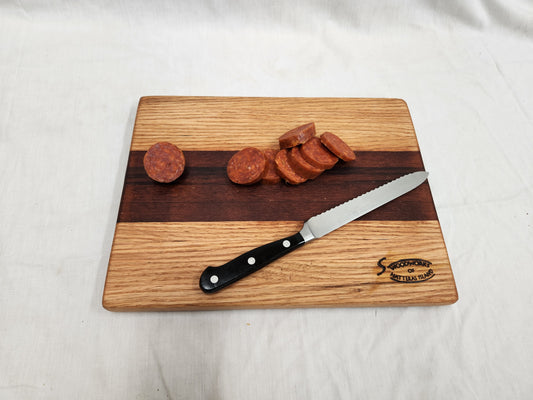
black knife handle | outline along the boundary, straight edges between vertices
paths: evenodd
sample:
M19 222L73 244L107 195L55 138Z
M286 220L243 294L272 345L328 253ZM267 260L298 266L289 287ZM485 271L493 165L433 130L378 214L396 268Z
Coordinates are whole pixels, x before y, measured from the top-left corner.
M305 241L300 232L293 235L264 245L249 251L241 255L221 266L217 267L207 267L200 276L200 288L206 293L213 293L254 272L303 245Z

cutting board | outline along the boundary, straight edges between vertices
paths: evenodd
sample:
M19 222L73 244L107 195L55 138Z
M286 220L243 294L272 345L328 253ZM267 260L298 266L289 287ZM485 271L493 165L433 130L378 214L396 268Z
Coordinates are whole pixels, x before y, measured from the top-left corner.
M253 274L216 293L204 294L199 287L199 277L206 266L218 266L250 249L300 231L303 222L312 216L405 174L425 169L406 102L399 99L196 97L142 97L139 102L103 296L103 307L115 311L156 310L215 310L219 309L435 305L452 304L459 298L428 181L414 190L329 234L306 245ZM337 134L355 150L358 159L347 163L341 162L312 181L296 186L286 184L241 186L231 183L226 176L226 163L235 152L248 146L277 149L277 138L289 129L313 121L319 134L326 131ZM187 168L179 180L171 184L160 184L150 180L144 171L142 161L145 152L153 143L169 141L184 150Z

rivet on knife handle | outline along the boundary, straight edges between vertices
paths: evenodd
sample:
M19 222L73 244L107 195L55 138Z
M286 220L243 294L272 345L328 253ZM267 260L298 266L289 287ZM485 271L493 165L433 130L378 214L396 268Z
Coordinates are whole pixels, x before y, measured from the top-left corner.
M221 266L217 267L207 267L203 272L200 278L200 286L203 291L207 293L211 293L223 288L240 279L258 270L299 247L305 243L303 236L299 232L293 235L264 245L249 251L241 255Z

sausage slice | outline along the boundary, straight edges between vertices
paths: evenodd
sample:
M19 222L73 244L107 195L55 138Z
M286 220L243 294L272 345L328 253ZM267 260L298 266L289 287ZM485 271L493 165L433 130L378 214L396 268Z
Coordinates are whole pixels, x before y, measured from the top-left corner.
M248 147L238 152L232 156L227 165L227 175L232 182L239 184L248 185L258 182L262 179L266 166L266 158L262 151L253 147Z
M155 181L162 183L168 183L172 182L182 175L185 167L185 158L183 152L176 146L167 142L160 142L151 146L145 154L143 159L143 163L145 170L149 177Z
M307 124L297 127L287 132L280 137L279 138L279 143L280 149L289 148L296 146L304 143L316 135L316 131L314 122L312 122Z
M295 185L300 184L306 181L307 179L296 173L292 167L289 161L288 156L288 149L282 149L276 154L275 161L277 171L280 176L288 183Z
M307 179L314 179L320 175L324 170L316 167L308 163L301 155L300 146L290 148L288 156L289 162L296 173Z
M301 146L301 154L304 159L310 164L317 168L322 169L329 169L333 167L339 159L332 153L323 145L318 137L313 137Z
M274 184L279 183L281 179L276 170L275 157L278 151L275 150L270 149L263 151L267 162L266 169L261 181L263 183L270 184Z
M324 132L320 137L321 143L325 145L331 152L344 161L352 161L356 158L354 152L344 141L334 134L329 132Z

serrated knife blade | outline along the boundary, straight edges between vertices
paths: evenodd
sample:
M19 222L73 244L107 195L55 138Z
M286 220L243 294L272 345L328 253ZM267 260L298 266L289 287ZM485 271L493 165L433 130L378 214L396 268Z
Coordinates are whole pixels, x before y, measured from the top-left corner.
M302 229L298 233L251 250L218 267L207 267L202 273L200 279L200 288L207 293L215 292L256 271L310 241L321 237L399 197L417 187L427 179L428 173L424 171L418 171L403 176L314 216L305 222Z
M347 201L311 218L305 222L302 231L307 234L306 230L308 230L314 238L319 238L360 217L374 210L417 187L427 179L428 173L424 171L417 171L403 176Z

